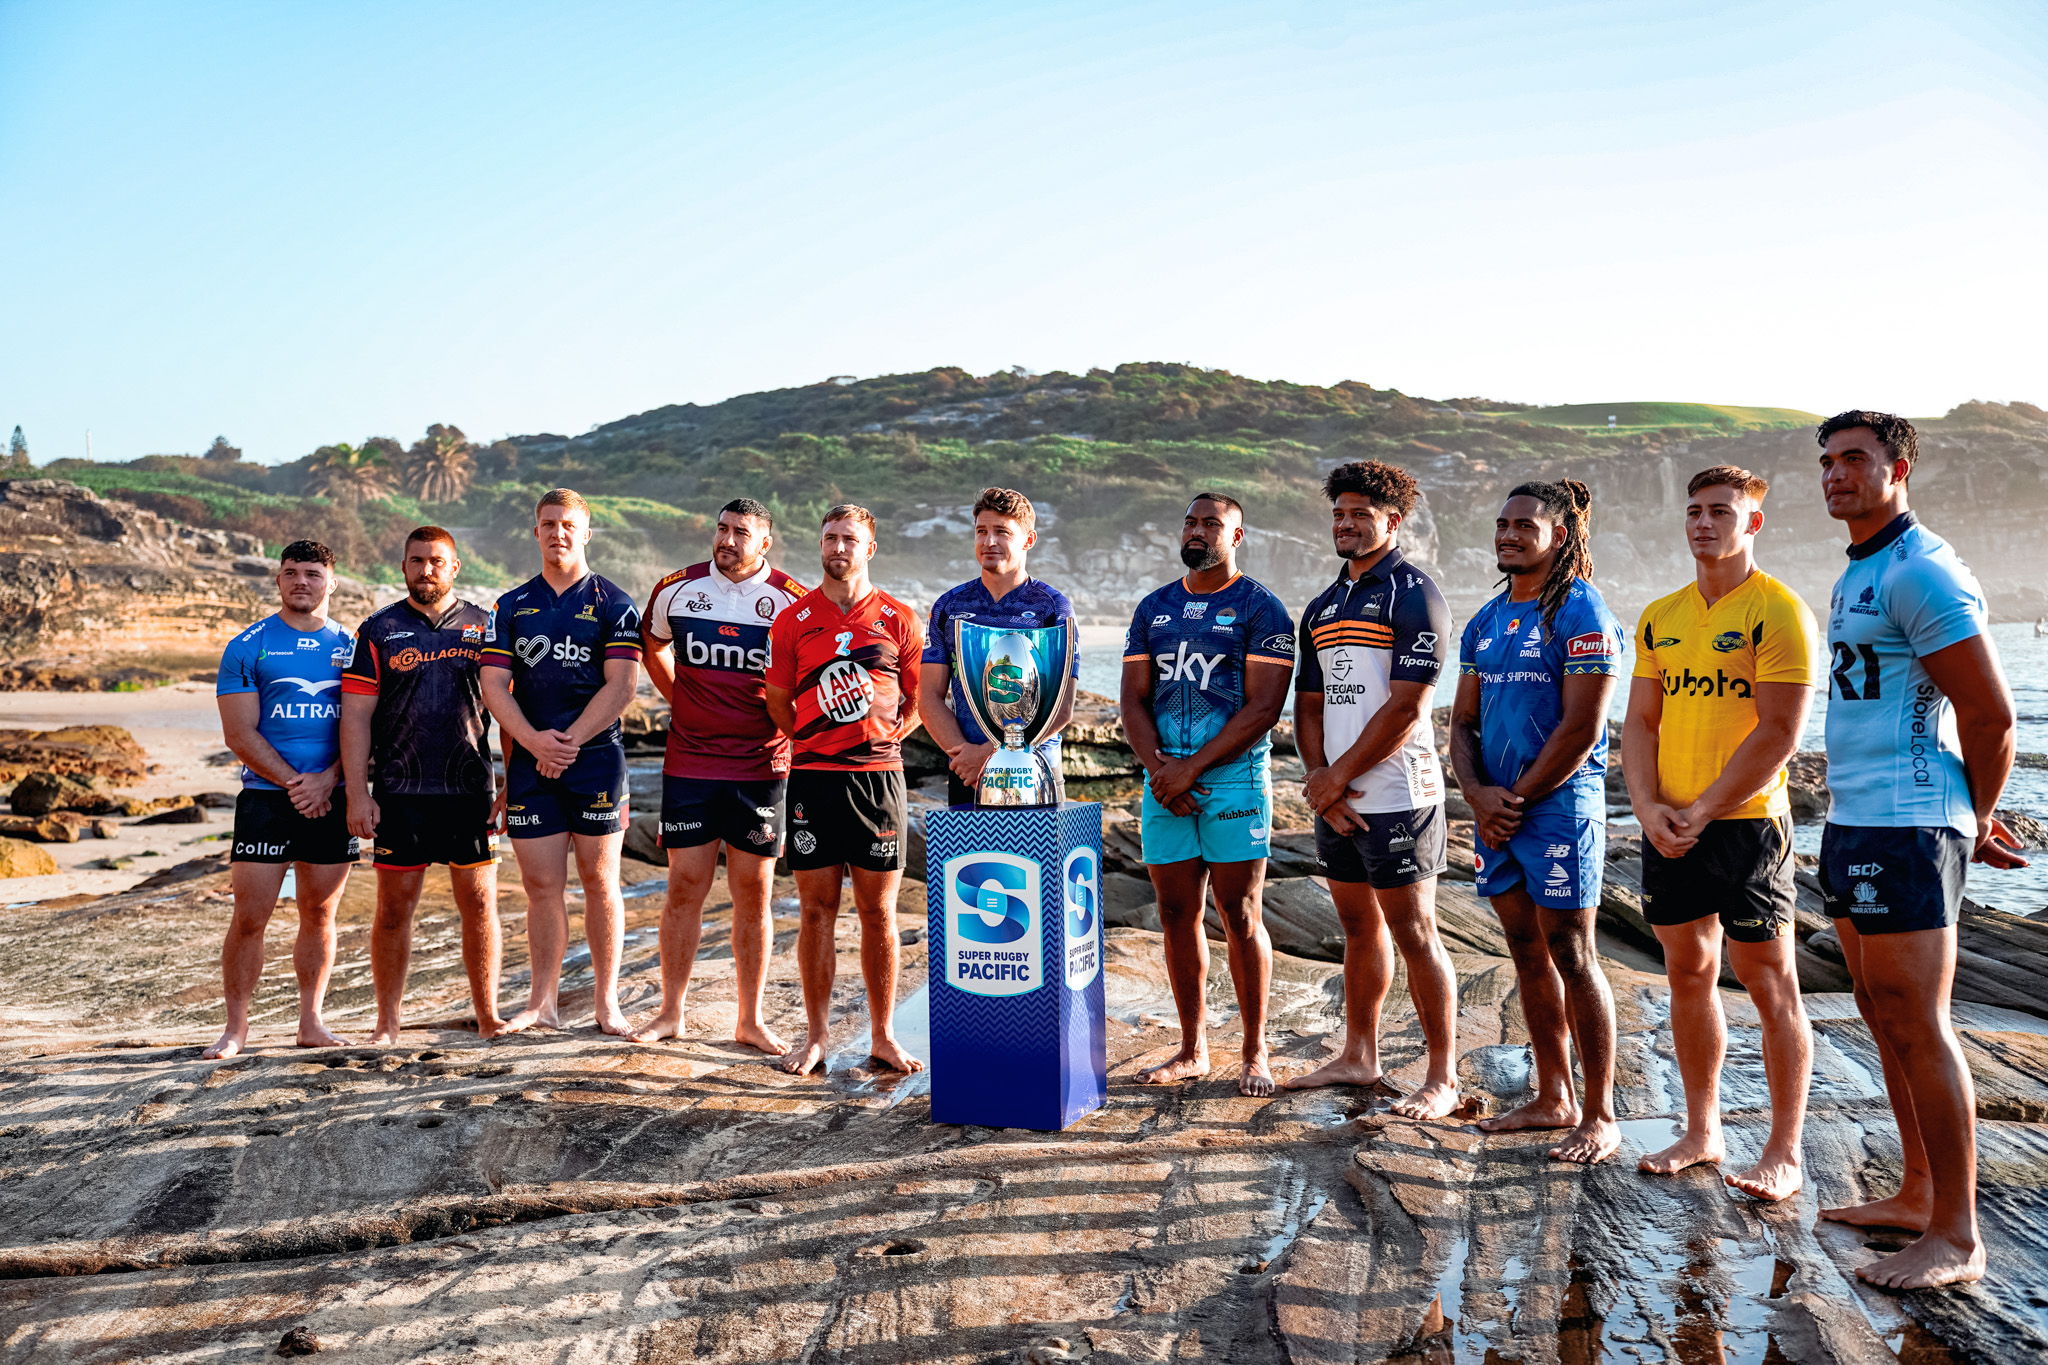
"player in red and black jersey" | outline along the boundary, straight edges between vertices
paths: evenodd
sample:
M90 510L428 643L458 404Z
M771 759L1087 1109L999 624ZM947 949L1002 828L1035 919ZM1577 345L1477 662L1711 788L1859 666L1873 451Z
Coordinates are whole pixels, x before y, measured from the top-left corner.
M495 864L489 841L496 821L494 780L488 748L490 717L483 704L479 676L488 611L454 595L460 563L453 537L441 527L425 526L413 530L405 542L401 567L408 595L364 620L342 679L341 745L351 834L373 841L379 893L369 942L378 1015L371 1042L397 1043L414 917L428 864L446 863L461 922L463 957L480 1034L488 1039L507 1030L496 1004L500 959Z
M834 939L843 879L850 875L862 936L861 956L870 1014L872 1060L894 1070L915 1071L923 1068L892 1036L899 945L894 918L904 856L905 792L900 743L915 728L922 635L912 609L872 586L867 570L876 548L874 516L862 506L840 505L828 511L820 533L824 585L782 610L771 627L766 699L770 715L794 743L789 789L790 860L802 904L797 953L807 1019L807 1035L781 1058L784 1069L800 1075L820 1067L825 1057L836 954Z

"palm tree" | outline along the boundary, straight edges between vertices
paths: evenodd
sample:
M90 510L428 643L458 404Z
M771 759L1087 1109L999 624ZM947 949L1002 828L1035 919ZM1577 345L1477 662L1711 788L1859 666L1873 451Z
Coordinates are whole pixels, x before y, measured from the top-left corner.
M411 447L404 459L402 475L404 488L426 503L445 503L460 500L468 490L476 469L474 448L458 427L435 424L428 428L426 436Z
M321 447L312 456L306 471L309 491L316 496L324 496L339 504L351 506L386 496L393 488L392 472L388 458L368 445L358 447L343 443Z

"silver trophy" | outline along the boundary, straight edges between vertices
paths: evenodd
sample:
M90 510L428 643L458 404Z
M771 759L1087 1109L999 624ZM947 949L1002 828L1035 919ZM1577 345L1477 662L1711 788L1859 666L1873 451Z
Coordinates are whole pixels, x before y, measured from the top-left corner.
M999 745L983 768L976 790L976 805L983 807L1058 805L1060 784L1037 746L1052 728L1073 664L1076 642L1072 621L1048 628L996 628L955 620L951 665L968 709L984 733Z

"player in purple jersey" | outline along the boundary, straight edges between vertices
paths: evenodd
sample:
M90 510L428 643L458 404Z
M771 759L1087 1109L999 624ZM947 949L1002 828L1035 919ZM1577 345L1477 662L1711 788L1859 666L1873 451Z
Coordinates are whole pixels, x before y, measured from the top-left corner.
M1487 1132L1572 1128L1550 1156L1588 1165L1608 1159L1620 1144L1613 1097L1616 1030L1612 1000L1593 935L1604 855L1605 711L1619 671L1623 629L1588 581L1591 573L1589 494L1583 483L1526 482L1514 488L1496 520L1495 552L1508 589L1482 607L1464 631L1449 745L1455 773L1475 816L1477 891L1489 898L1507 933L1532 1050L1534 1097L1479 1126ZM1573 1096L1569 1041L1579 1053L1585 1091L1583 1106Z

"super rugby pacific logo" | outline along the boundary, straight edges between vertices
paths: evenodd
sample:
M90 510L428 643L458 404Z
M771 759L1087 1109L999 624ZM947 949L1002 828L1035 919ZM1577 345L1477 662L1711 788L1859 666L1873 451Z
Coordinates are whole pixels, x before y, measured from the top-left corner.
M1100 938L1100 881L1099 860L1093 847L1071 849L1064 861L1062 879L1065 981L1068 988L1078 990L1090 984L1099 972L1101 955Z
M987 996L1014 996L1034 990L1042 983L1041 904L1041 869L1036 861L993 850L959 854L943 863L948 984L960 990Z

